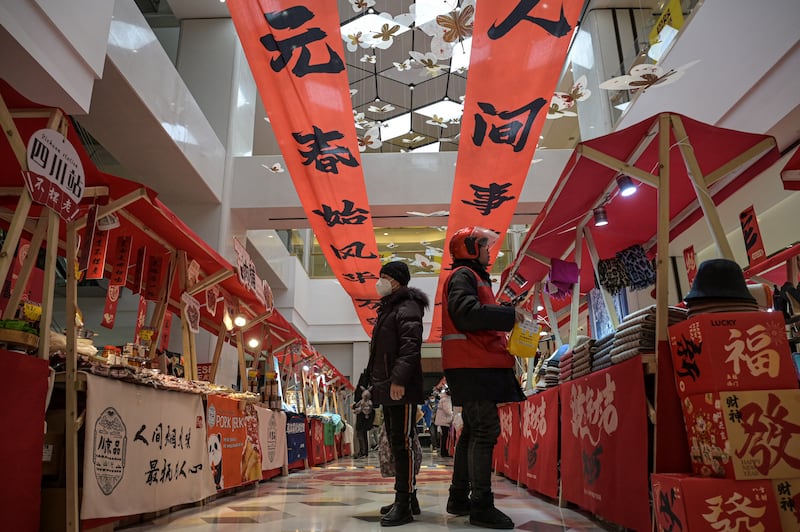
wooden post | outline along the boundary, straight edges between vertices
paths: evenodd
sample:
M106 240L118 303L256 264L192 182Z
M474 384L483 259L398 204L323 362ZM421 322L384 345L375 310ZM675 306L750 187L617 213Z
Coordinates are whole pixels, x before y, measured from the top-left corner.
M562 347L563 343L560 333L558 322L558 318L553 308L549 294L545 293L542 298L544 303L551 329L551 333L554 336L556 348Z
M217 338L213 355L210 376L211 382L214 384L223 346L227 331L223 323L221 324L217 332Z
M184 370L186 379L197 380L197 362L196 358L194 333L190 330L187 316L185 311L186 305L181 296L180 306L181 310L182 348L184 359ZM185 251L177 251L178 272L177 270L179 286L181 293L188 289L187 260L187 255Z
M2 316L3 319L10 319L14 318L16 311L38 257L47 227L48 217L43 214L38 221L26 256L7 305ZM1 280L5 277L0 277Z
M42 315L40 321L39 356L45 360L49 359L50 330L52 321L52 316L55 287L56 267L58 252L58 239L60 219L55 212L45 208L47 219L47 243L44 276L43 282ZM77 307L72 309L73 317L67 316L67 325L71 320L75 321L74 313ZM68 254L76 253L76 250L67 249ZM68 264L68 267L74 267L74 264Z
M580 301L580 277L573 287L570 310L570 326L569 345L574 347L577 341L579 309ZM578 226L576 233L575 248L575 261L580 272L581 266L582 244L584 228L583 224Z
M236 333L237 350L238 356L240 379L241 383L240 390L243 392L247 390L247 384L248 378L245 358L244 345L244 340L242 332L240 328Z
M170 254L168 266L168 272L165 284L162 288L158 303L157 303L152 316L150 326L154 330L153 337L151 344L148 349L148 358L153 359L155 355L164 328L169 298L177 267L177 254L174 252Z
M526 359L526 390L532 390L533 386L532 387L533 374L536 363L536 357L534 356ZM534 321L539 322L536 320L537 312L535 308L538 304L541 287L541 282L537 282L534 286L533 295L532 312Z
M77 232L74 222L67 225L66 262L67 277L66 308L65 326L66 330L66 436L66 530L70 532L77 532L80 528L78 498L78 432L80 428L77 422L77 355L76 324L77 298L77 281L75 270L77 263ZM52 242L48 237L48 252L53 247ZM50 331L42 331L46 335Z

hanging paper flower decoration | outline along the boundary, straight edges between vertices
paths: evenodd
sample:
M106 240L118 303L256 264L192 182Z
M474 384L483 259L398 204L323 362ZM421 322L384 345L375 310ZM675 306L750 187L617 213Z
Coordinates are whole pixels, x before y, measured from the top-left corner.
M472 5L467 5L463 8L452 12L446 15L440 15L435 18L438 25L445 29L442 38L446 43L454 43L461 42L472 35L475 9Z
M366 63L375 64L377 60L377 59L376 55L372 55L366 54L364 56L360 58L360 61Z
M359 12L369 8L376 4L376 0L349 0L350 3L354 12Z
M359 151L364 152L368 148L373 149L377 149L381 147L382 143L379 137L379 132L377 127L373 127L368 130L364 136L359 136L358 141Z
M406 59L406 60L400 63L396 62L393 62L393 64L397 70L401 72L409 70L413 67L412 66L413 59Z
M604 81L598 86L602 89L609 90L626 90L637 91L641 90L643 92L647 89L656 85L663 86L674 82L681 78L689 68L699 62L698 59L678 68L666 71L660 66L648 64L639 64L631 68L629 75L621 76Z
M372 33L370 45L377 48L384 49L388 49L393 43L394 36L399 32L401 28L399 24L395 23L390 13L382 13L378 16L385 18L389 21L383 24L380 30Z
M358 32L354 34L348 34L346 38L347 46L348 51L353 52L357 50L359 46L366 48L370 46L369 43L365 42L362 32Z
M374 122L367 120L364 113L358 112L354 110L353 112L354 116L355 126L358 129L368 129L374 126Z
M430 52L423 54L423 53L411 50L409 53L415 61L421 65L426 69L427 73L434 77L440 74L444 70L448 69L449 67L445 65L438 65L438 59L434 53Z
M375 105L371 105L368 107L368 111L374 113L387 113L392 111L396 109L396 107L390 104L386 104L379 107Z
M349 90L351 97L358 93L358 89L351 89Z
M279 162L269 166L262 164L261 166L273 173L283 173L286 171L283 167L280 162Z
M414 144L422 141L425 140L425 136L416 135L415 137L411 138L404 138L403 137L402 142L406 144Z
M440 117L434 113L433 117L426 121L426 124L433 125L442 128L448 128L447 120L442 117Z

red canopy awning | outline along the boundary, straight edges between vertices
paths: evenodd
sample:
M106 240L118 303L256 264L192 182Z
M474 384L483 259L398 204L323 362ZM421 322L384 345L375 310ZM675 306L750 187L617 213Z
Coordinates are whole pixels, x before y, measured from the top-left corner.
M511 272L516 272L524 252L533 257L573 259L577 228L586 224L593 238L600 259L613 257L615 253L635 244L651 248L657 233L657 206L658 190L655 185L659 171L659 141L658 129L660 114L620 131L578 144L541 212L528 232L519 254L512 265ZM773 136L747 133L708 125L680 115L670 114L671 123L683 123L685 135L678 139L674 128L670 128L669 147L669 197L670 239L681 233L703 216L682 151L693 153L714 203L718 204L777 160L779 156ZM582 253L581 292L585 293L596 285L585 239ZM634 195L625 198L617 194L615 178L621 173L630 174L639 188ZM608 225L596 228L590 221L594 207L605 206L609 221ZM550 268L538 261L528 281L543 280Z

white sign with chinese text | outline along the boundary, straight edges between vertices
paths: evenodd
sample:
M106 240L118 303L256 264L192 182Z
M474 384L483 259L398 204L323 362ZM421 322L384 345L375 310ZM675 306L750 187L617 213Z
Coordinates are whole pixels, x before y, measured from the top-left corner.
M262 456L262 470L266 471L279 468L288 463L287 458L286 416L284 412L279 412L260 407L256 405L256 411L258 416L259 438L261 444Z
M87 375L88 383L83 471L82 519L113 517L153 512L177 505L199 501L216 493L209 467L204 409L199 395L153 389L93 375Z
M27 158L28 170L37 177L42 177L47 180L47 184L41 183L37 187L48 189L47 204L57 212L72 213L83 198L85 187L85 178L82 163L77 152L70 142L56 130L50 129L40 129L32 134L27 144ZM31 182L35 185L36 178Z

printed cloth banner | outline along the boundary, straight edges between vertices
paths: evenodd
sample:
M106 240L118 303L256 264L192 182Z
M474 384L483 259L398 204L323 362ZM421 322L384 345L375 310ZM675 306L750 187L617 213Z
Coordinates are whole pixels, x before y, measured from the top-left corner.
M552 498L558 498L558 449L559 427L558 409L559 391L557 387L533 395L520 405L521 429L519 452L519 481L526 486L528 490L536 491Z
M302 414L286 413L286 431L287 453L287 462L290 464L307 458L306 443L306 416Z
M199 395L159 390L87 374L88 383L83 470L83 494L80 519L112 517L146 513L200 500L215 494L206 451L206 427L202 401Z
M285 413L273 411L263 407L255 406L258 417L259 437L261 443L262 455L261 469L264 471L280 468L287 463L287 448L286 417Z
M650 520L648 486L648 439L646 406L641 357L637 356L622 363L573 381L560 384L561 420L561 473L563 497L583 508L614 523L640 531L650 530Z
M220 396L212 395L207 398L208 442L208 454L214 486L218 490L234 487L248 482L261 480L261 450L258 434L258 418L253 404L247 404L242 412L239 407L239 401Z
M499 464L497 470L503 473L508 478L514 481L518 480L520 435L519 432L519 406L516 402L498 407L498 412L501 430L501 434L498 440L502 447L502 451L501 464Z
M446 239L448 243L454 232L466 226L483 226L504 235L514 214L564 62L574 27L584 2L580 0L561 0L550 2L535 0L519 0L515 2L478 2L475 9L470 65L461 127L462 139L459 148ZM442 285L451 261L449 245L445 245L436 302L441 300ZM441 332L441 312L438 304L434 309L433 324L428 342L438 342ZM490 253L494 258L503 243L500 238Z
M324 427L321 418L309 417L308 432L306 436L307 441L309 465L313 466L325 463Z
M288 169L312 229L329 264L344 289L353 299L357 313L367 333L371 332L375 316L374 304L378 298L374 285L380 266L356 135L336 2L317 2L309 0L229 0L227 4Z

